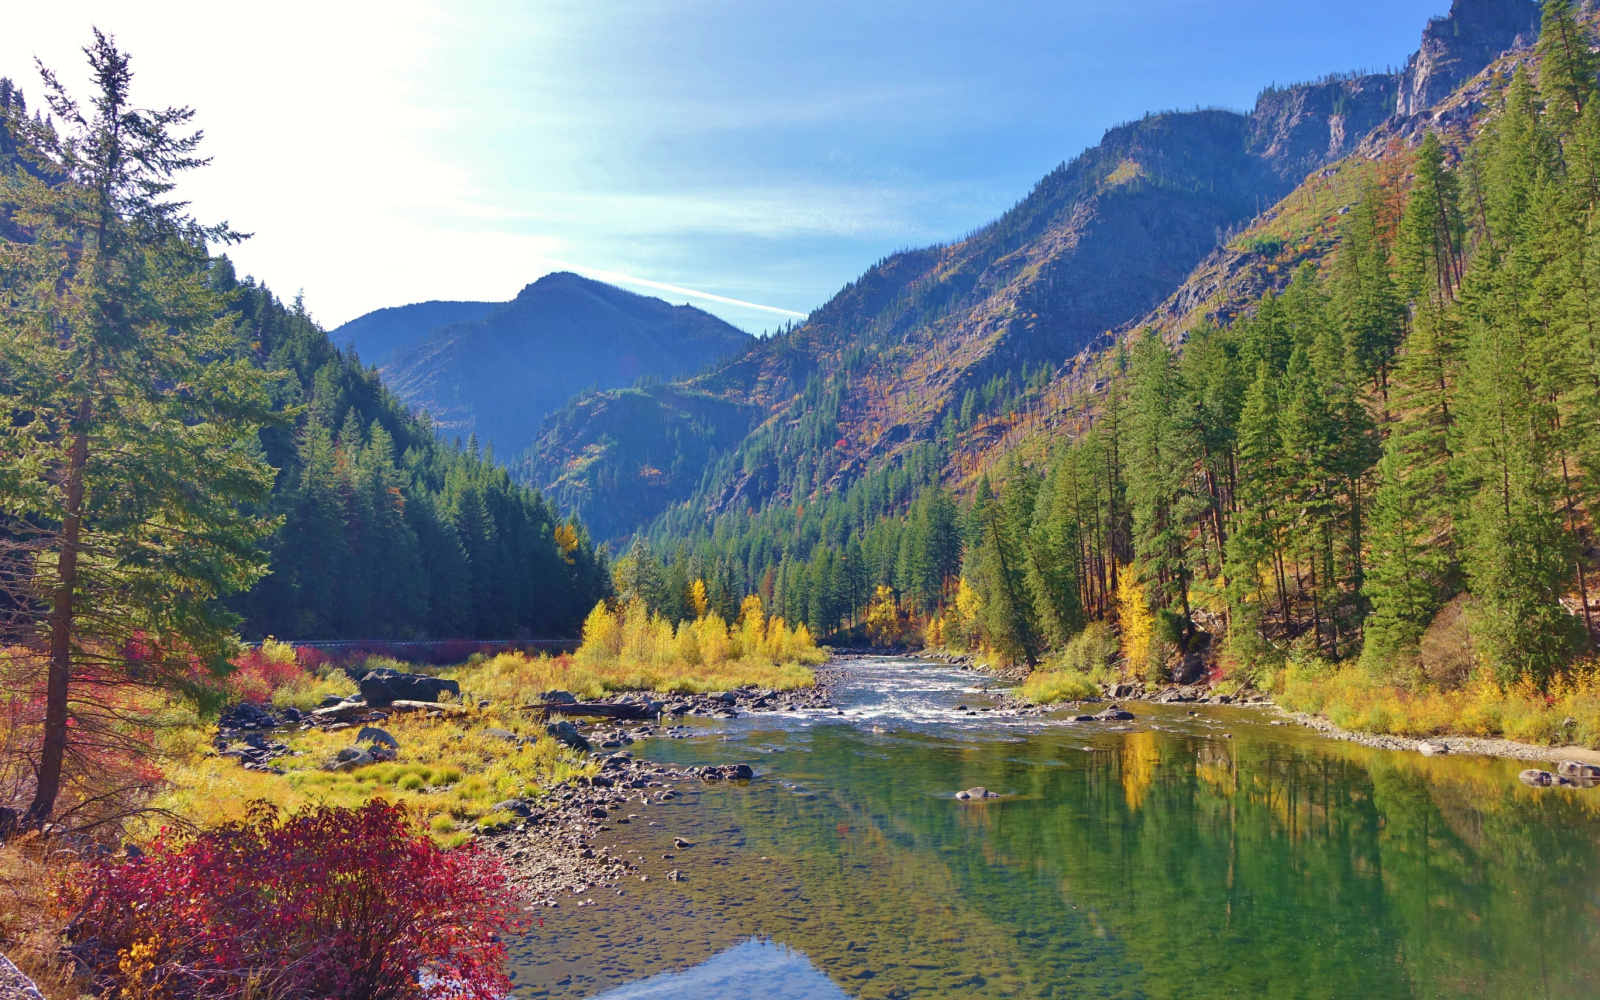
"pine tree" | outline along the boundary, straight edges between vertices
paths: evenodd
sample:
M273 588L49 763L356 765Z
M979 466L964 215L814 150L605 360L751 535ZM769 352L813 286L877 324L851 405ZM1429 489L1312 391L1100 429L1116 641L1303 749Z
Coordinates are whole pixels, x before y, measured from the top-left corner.
M229 240L228 230L198 225L170 195L173 176L204 163L194 155L200 136L176 134L193 118L189 109L137 110L130 105L129 57L99 31L87 51L94 91L86 107L75 102L51 73L44 74L51 114L65 136L40 120L6 119L38 170L6 174L1 210L23 234L0 255L0 285L9 291L0 354L12 416L0 430L0 492L13 535L32 557L36 573L14 582L25 606L49 608L36 627L49 650L43 742L27 824L44 824L56 806L76 730L82 736L96 710L78 699L73 674L87 670L105 680L193 689L195 661L219 675L236 648L231 617L217 599L254 583L267 569L259 543L273 525L244 509L265 502L273 477L253 441L259 427L274 420L260 373L251 365L206 280L208 242ZM127 674L123 649L137 637L152 654L140 675Z

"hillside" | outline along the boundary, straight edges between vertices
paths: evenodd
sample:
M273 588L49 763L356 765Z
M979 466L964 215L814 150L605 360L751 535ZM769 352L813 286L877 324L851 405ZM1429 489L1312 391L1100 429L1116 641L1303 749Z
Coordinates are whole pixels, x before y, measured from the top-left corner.
M451 301L435 300L401 306L383 308L367 313L336 328L329 333L330 341L341 347L352 344L363 361L382 365L397 350L421 341L438 328L458 323L478 321L502 303L490 302Z
M704 394L755 412L750 434L731 451L719 436L720 458L695 475L696 448L669 456L680 471L664 482L653 470L664 467L660 448L645 462L635 436L662 443L703 439L682 405L641 412L590 399L552 421L518 469L567 508L591 518L601 510L638 513L640 526L670 503L689 501L705 513L753 508L843 486L917 442L945 441L952 451L948 475L961 481L1001 439L1012 440L1013 414L1049 382L1076 383L1094 348L1153 320L1187 328L1203 315L1226 319L1230 304L1282 285L1298 263L1330 248L1338 215L1369 170L1341 165L1380 132L1405 143L1438 107L1401 115L1400 109L1476 74L1503 49L1527 42L1539 17L1532 0L1460 0L1449 16L1429 22L1420 52L1400 74L1337 75L1299 86L1267 88L1249 115L1217 110L1156 114L1109 130L1100 144L1052 172L1006 215L957 243L901 253L880 262L795 328L705 375L655 394Z
M427 411L442 434L492 444L501 456L516 456L531 444L544 417L586 390L627 387L643 377L678 378L744 351L754 338L702 310L636 294L566 272L546 275L523 289L514 300L501 304L435 302L379 311L340 327L332 336L350 332L363 359L371 362L392 340L423 328L436 317L464 316L424 330L426 335L391 348L379 363L386 386L414 409Z

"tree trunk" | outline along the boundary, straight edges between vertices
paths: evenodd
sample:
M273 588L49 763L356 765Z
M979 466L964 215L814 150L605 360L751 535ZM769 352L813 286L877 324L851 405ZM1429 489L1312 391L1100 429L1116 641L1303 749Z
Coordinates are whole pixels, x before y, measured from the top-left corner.
M68 701L72 661L72 645L78 552L82 526L81 516L88 445L88 427L92 414L92 402L86 397L80 403L68 460L66 483L66 508L57 565L57 585L53 595L50 619L50 662L47 675L45 729L35 794L24 817L24 825L36 828L46 823L53 812L60 788L69 735Z

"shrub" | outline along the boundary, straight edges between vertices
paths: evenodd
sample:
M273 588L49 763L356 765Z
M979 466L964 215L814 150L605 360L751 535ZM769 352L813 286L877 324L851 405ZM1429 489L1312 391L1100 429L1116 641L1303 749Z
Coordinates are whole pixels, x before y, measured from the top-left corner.
M296 650L287 643L280 643L269 637L260 646L249 648L232 662L235 669L228 677L229 687L243 701L259 704L267 703L281 686L302 680L305 673L297 658Z
M1090 623L1067 643L1061 655L1060 664L1062 669L1073 671L1092 677L1099 677L1106 674L1114 660L1118 650L1117 638L1110 627L1103 620Z
M182 841L160 836L143 856L98 863L73 934L74 950L95 974L100 994L117 997L212 998L267 996L289 1000L338 997L406 999L439 996L495 1000L509 992L500 934L512 926L502 910L505 874L493 856L471 849L443 851L426 837L413 834L403 808L377 800L358 809L308 808L287 816L259 802L244 820Z
M1098 697L1101 690L1099 685L1084 673L1068 670L1054 671L1038 671L1029 676L1019 690L1020 696L1035 704L1049 704L1066 701L1080 701Z

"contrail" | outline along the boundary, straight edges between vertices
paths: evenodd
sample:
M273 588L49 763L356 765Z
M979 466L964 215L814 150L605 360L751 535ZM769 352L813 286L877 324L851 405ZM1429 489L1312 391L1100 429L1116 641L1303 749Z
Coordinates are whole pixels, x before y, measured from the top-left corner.
M806 314L787 309L754 303L606 270L539 256L540 262L559 268L581 272L611 282L635 285L720 303L784 315L805 318Z

